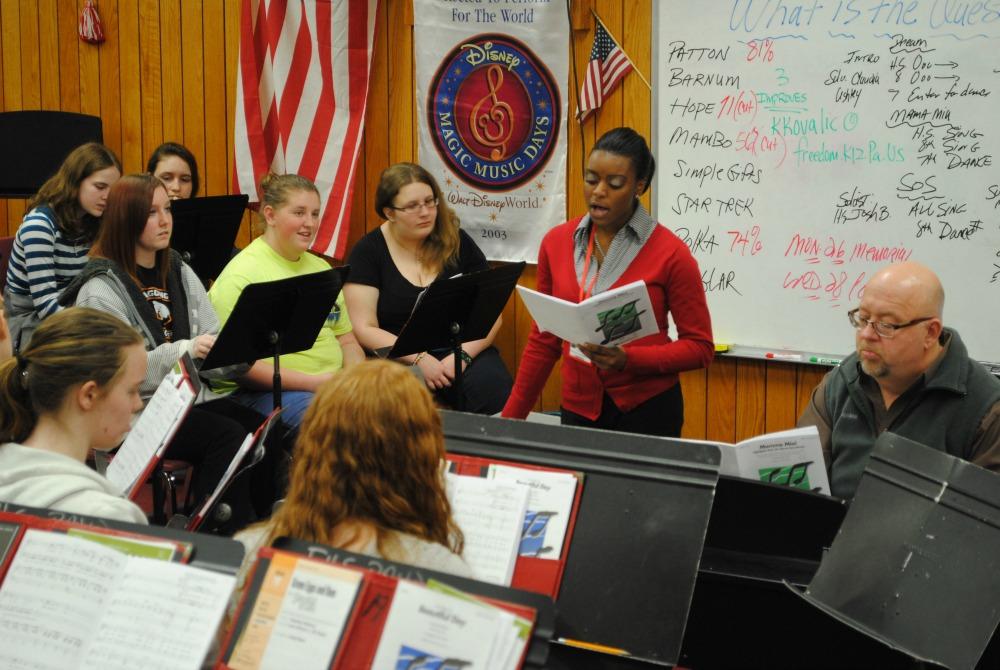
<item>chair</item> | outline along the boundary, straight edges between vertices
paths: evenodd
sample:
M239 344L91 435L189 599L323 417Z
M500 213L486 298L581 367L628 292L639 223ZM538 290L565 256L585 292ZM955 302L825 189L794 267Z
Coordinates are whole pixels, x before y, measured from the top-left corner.
M0 237L0 293L1 295L6 285L9 261L15 239L12 235L11 237Z
M0 198L29 198L35 194L48 177L54 174L70 151L84 143L92 141L103 141L101 119L95 116L70 112L33 110L4 112L0 113L0 137L4 137L4 147L6 155L18 158L0 163Z
M192 463L176 459L162 459L157 465L150 479L153 489L152 518L155 525L166 525L168 517L164 512L167 494L170 496L170 517L178 514L189 515L193 512L194 494L194 484L197 473L196 469ZM178 490L186 484L187 485L183 509L178 507Z

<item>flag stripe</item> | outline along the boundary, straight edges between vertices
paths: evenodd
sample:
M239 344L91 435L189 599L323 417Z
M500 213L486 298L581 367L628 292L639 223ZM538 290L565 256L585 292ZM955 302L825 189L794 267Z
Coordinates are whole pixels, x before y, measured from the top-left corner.
M371 66L378 0L242 0L239 69L237 80L233 188L256 199L256 185L266 172L297 173L312 179L321 193L323 210L314 250L340 257L346 248L352 192L361 142Z
M358 152L370 71L370 56L367 51L370 47L365 42L365 30L348 30L347 51L347 69L349 80L347 108L352 111L348 120L348 127L344 139L343 146L352 148L354 155ZM318 249L333 249L333 256L342 255L346 245L346 235L339 235L349 224L349 204L352 196L356 161L345 161L341 160L333 186L335 193L341 194L342 207L335 221L328 221L326 226L321 224L321 238L318 234L314 247ZM349 26L363 27L368 25L368 6L361 2L354 2L349 5ZM355 113L358 108L362 110L361 114Z

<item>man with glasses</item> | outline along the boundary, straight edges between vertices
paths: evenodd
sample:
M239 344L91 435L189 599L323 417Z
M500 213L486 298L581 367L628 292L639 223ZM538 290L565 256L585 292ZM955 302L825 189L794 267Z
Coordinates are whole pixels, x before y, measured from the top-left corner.
M847 314L856 332L856 351L830 372L814 390L811 401L798 422L800 426L817 425L829 468L832 494L852 499L877 436L887 430L993 470L1000 470L1000 382L969 356L956 330L942 326L944 291L937 276L928 268L915 262L890 265L877 272L865 287L860 306Z

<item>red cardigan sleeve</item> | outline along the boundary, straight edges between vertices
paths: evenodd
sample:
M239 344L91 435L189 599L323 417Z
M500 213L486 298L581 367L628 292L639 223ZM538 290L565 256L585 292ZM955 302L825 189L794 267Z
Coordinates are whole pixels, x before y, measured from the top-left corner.
M673 242L668 261L664 266L663 282L667 298L667 307L676 327L677 339L667 343L647 345L637 343L623 345L627 355L625 371L644 374L671 373L708 367L714 358L714 345L711 326L711 320L699 269L696 261L685 244L671 235Z
M532 323L530 334L521 358L513 388L501 416L511 418L525 418L533 407L553 367L562 354L562 340L551 333L544 333L539 331L536 324ZM552 267L550 263L548 250L554 230L549 232L540 246L537 270L537 291L552 296Z

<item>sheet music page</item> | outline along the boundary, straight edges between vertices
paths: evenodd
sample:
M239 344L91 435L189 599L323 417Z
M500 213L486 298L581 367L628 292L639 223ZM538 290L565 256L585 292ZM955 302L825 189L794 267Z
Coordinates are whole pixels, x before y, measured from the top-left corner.
M80 665L81 670L132 670L139 667L145 670L199 670L210 648L236 582L236 577L185 565L138 557L129 557L121 578L107 600L103 617L89 644L85 644Z
M129 493L150 462L174 434L187 407L194 402L195 392L188 383L181 383L179 388L177 375L171 373L166 376L135 423L107 469L106 477L125 494Z
M656 333L659 329L645 283L640 280L593 296L578 304L547 295L522 286L516 288L539 329L545 332L551 332L562 339L574 344L593 343L608 346L617 346Z
M272 558L246 626L237 643L228 666L233 670L325 670L331 666L362 582L362 573L334 565L305 560L287 553L276 553Z
M831 492L817 427L808 426L764 435L742 441L734 446L740 477L809 490L829 495ZM723 447L724 453L728 447Z
M533 623L527 619L489 603L471 594L466 593L435 579L430 579L425 583L428 589L451 595L483 607L496 608L499 623L495 646L491 656L491 666L497 668L517 668L520 660L530 639Z
M528 497L528 489L513 483L490 480L486 478L449 474L446 478L448 496L452 506L453 518L464 534L463 556L477 579L505 586L510 585L521 537Z
M491 463L487 474L490 479L515 483L526 488L529 493L527 508L524 519L518 555L556 560L560 558L578 481L574 474L533 470Z
M64 534L28 529L22 539L0 591L0 667L24 670L63 670L77 667L84 646L96 632L101 612L128 558L113 549Z
M486 607L406 581L399 581L382 633L372 666L372 670L396 670L400 668L494 668L493 654L497 636L506 632L495 607Z

